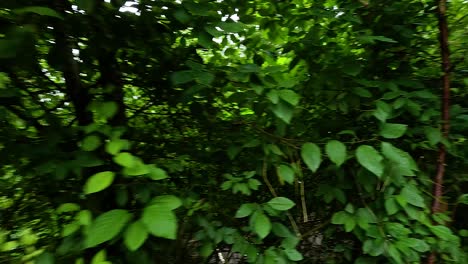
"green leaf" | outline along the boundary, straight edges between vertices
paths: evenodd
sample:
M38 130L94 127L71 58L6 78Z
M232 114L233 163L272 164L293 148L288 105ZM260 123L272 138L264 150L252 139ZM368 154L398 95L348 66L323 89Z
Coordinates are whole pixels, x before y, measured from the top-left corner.
M272 199L266 203L271 206L273 209L283 211L291 209L295 204L294 202L287 198L283 197L276 197Z
M264 238L270 233L272 227L271 223L269 219L265 214L261 213L260 213L258 214L257 214L254 220L254 230L262 240Z
M71 212L80 210L80 206L78 204L72 203L63 203L65 204L61 204L56 210L57 213Z
M359 163L365 168L380 178L383 174L384 168L384 166L382 162L383 158L372 146L366 145L362 145L357 148L356 153L356 157Z
M272 107L272 112L280 119L286 123L289 124L293 116L294 112L294 108L291 106L282 102L279 102L279 103L273 106Z
M93 12L95 7L96 1L94 0L75 0L76 5L81 9L84 10L89 13Z
M270 90L266 95L269 100L274 104L277 104L279 101L279 95L277 90Z
M294 261L299 261L303 259L303 257L301 253L295 249L285 249L284 252L288 258L289 260Z
M245 203L247 204L242 204L235 214L235 218L241 218L246 217L252 214L256 208L257 206L256 204L252 203Z
M64 225L62 229L61 235L62 237L66 237L74 233L80 229L80 225L79 224L75 222L71 222L71 223Z
M128 149L130 145L130 144L128 140L116 139L113 140L112 140L106 144L106 152L112 155L116 155L117 154L122 150Z
M300 98L300 96L295 92L291 90L280 90L278 93L279 97L283 100L294 106L297 106L299 102Z
M292 168L290 166L286 165L281 165L277 167L277 172L280 179L286 181L287 183L292 184L294 181L294 172Z
M97 114L100 118L109 119L113 117L117 112L119 107L118 106L116 102L111 101L109 102L102 102L97 104L94 109L95 109Z
M424 252L428 252L430 250L430 246L423 240L414 238L407 238L408 244L411 247L415 250L422 253Z
M94 255L91 261L91 264L100 264L106 261L106 251L104 250L100 250L99 252Z
M442 137L441 130L433 127L425 127L424 130L426 136L429 141L430 144L434 146L441 141Z
M177 9L173 14L176 19L183 24L185 24L189 23L191 19L191 15L187 13L184 9Z
M422 196L419 194L419 190L415 187L412 185L406 185L402 190L400 195L403 196L408 203L418 207L424 208L425 206L424 200Z
M280 223L276 222L275 221L272 225L272 231L275 236L284 237L284 238L294 236L286 226Z
M34 263L37 264L53 264L55 263L55 259L54 255L48 252L44 252L36 258Z
M116 209L104 213L98 216L92 223L86 231L85 241L85 245L87 248L95 246L110 240L119 234L127 222L131 219L132 215L128 211L120 209Z
M115 173L110 171L103 171L105 172L100 172L93 175L88 179L84 186L84 190L85 194L89 194L101 191L105 189L111 185L114 179L115 175Z
M334 213L332 217L331 223L334 224L344 224L352 219L351 215L348 213L344 211L341 211Z
M319 167L322 160L321 159L321 153L320 149L316 144L312 143L309 142L304 144L301 149L301 156L303 160L307 166L312 172L316 172Z
M177 197L173 195L161 195L163 196L158 196L153 198L150 202L151 205L156 205L160 208L162 208L168 210L172 210L176 209L182 205L182 201Z
M162 208L158 205L150 205L144 209L142 217L142 221L145 225L148 231L155 236L158 237L175 240L177 236L177 228L178 226L176 216L173 211L172 211L167 208Z
M457 200L457 203L466 204L468 205L468 194L464 194L460 196L459 196Z
M196 77L193 71L189 70L184 70L186 71L179 71L172 74L171 79L173 84L176 85L184 84L192 81L195 80L195 76Z
M392 161L395 166L401 169L400 172L405 176L413 176L415 175L414 171L418 171L417 164L408 153L402 150L395 147L391 144L386 142L381 142L381 150L383 154L388 160Z
M357 211L356 216L355 216L357 224L362 228L366 230L369 225L369 223L375 223L378 221L377 220L372 212L369 208L359 208Z
M261 182L259 180L255 179L249 179L247 183L249 188L253 190L258 190L258 186L262 185L261 184Z
M367 90L367 89L361 87L357 87L353 89L353 93L354 93L360 96L361 97L368 98L372 97L372 93Z
M218 27L219 27L224 31L232 33L236 33L244 31L245 25L239 22L220 22L219 24L218 22Z
M30 13L34 13L39 15L53 17L58 18L63 20L64 19L63 16L56 11L52 9L47 7L35 6L29 6L31 7L27 7L13 10L14 13L19 14Z
M331 161L337 165L339 167L343 164L346 159L346 147L342 142L335 140L330 140L332 141L328 141L325 147L326 154L327 154Z
M97 149L101 144L101 138L95 135L91 135L86 137L85 137L82 142L81 148L85 151L93 151Z
M82 210L75 217L79 224L84 225L82 226L87 226L91 224L92 222L92 215L91 211L87 210Z
M136 221L129 225L126 230L124 234L124 242L126 246L130 251L134 251L141 247L146 240L148 236L148 232L145 226L142 222L138 221Z
M392 112L391 106L388 104L382 101L378 101L376 104L377 107L373 115L379 120L383 122L385 122L390 116Z
M399 138L402 136L403 136L407 129L407 125L401 124L384 123L381 127L380 134L382 136L385 138L392 139Z
M362 70L361 66L357 63L353 63L355 62L351 63L344 63L343 66L343 72L351 76L357 76Z
M388 214L388 215L392 215L398 212L399 210L398 204L396 202L394 198L389 198L385 200L385 208Z
M136 157L131 154L127 152L122 152L115 156L113 159L115 163L120 165L124 167L130 168L136 165L137 161Z
M165 170L162 169L154 166L152 165L150 165L149 168L149 172L148 177L152 179L153 180L160 180L168 178L168 176Z

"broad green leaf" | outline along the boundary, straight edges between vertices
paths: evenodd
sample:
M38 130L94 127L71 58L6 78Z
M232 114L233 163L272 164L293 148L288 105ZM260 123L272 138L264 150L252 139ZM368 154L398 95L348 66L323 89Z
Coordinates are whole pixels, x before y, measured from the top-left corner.
M457 199L457 203L466 204L468 205L468 194L464 194L458 197L460 198Z
M36 258L34 264L52 264L56 263L54 255L49 252L44 252Z
M252 179L252 178L247 181L247 183L249 188L253 190L258 190L258 186L262 185L260 184L262 183L258 180L256 179Z
M300 98L300 97L297 93L292 90L280 90L278 93L279 97L283 100L294 106L297 106L299 102Z
M356 157L359 163L365 168L380 178L383 174L384 168L384 166L382 162L383 158L379 153L379 152L372 147L373 146L366 145L362 145L357 148L356 153Z
M86 137L85 137L82 142L81 148L85 151L93 151L97 149L101 144L101 138L95 135L91 135Z
M128 140L119 139L115 139L113 140L112 140L106 144L106 152L112 155L114 155L118 154L121 150L125 150L129 148L130 144Z
M374 112L374 116L379 120L383 122L385 122L390 116L392 112L391 106L388 104L382 101L378 101L376 104L377 107L375 111Z
M93 257L91 261L91 264L101 264L106 261L106 251L104 250L100 250L100 251L96 253Z
M312 143L309 142L304 144L301 149L301 156L304 162L307 166L312 172L316 172L319 167L322 160L321 159L321 153L320 149L316 144Z
M295 204L294 202L287 198L283 197L276 197L272 199L266 203L271 206L273 209L283 211L291 209Z
M289 124L293 116L294 112L294 108L286 103L280 102L279 103L273 106L272 105L272 110L275 115L280 119L286 123Z
M113 117L117 112L119 108L116 102L111 101L109 102L102 102L97 104L94 109L95 109L98 116L105 119L109 119Z
M127 176L139 176L149 174L151 171L151 166L149 165L143 164L142 161L135 157L134 162L135 160L135 162L132 167L125 167L122 171L123 174Z
M363 244L363 251L364 253L368 253L371 256L379 256L385 253L385 242L383 239L379 238L380 239L370 239L366 240Z
M58 18L63 20L64 19L63 16L56 11L52 9L47 7L37 6L29 6L31 7L27 7L13 10L13 12L17 14L30 13L34 13L39 15L53 17Z
M372 97L372 93L367 90L367 89L361 87L357 87L353 89L353 93L354 93L360 96L361 97L368 98Z
M274 104L277 104L279 101L279 95L277 90L272 90L270 91L266 94L266 95L269 100Z
M177 9L173 14L176 19L183 24L186 24L190 22L191 18L192 18L190 14L187 13L184 9L180 8L181 9Z
M452 231L448 227L440 225L436 225L438 226L429 226L429 228L433 234L434 234L438 237L443 240L451 240L455 236Z
M284 252L288 258L289 260L294 261L299 261L303 259L303 257L301 253L295 249L285 249Z
M337 165L338 167L342 165L346 159L346 147L342 142L335 140L330 140L332 141L328 141L325 147L326 154L327 154L331 161Z
M121 153L120 153L113 158L114 162L124 167L130 168L136 165L137 161L137 158L131 154L127 152L123 152Z
M115 175L115 173L110 171L103 171L105 172L100 172L93 175L88 179L84 186L84 192L85 194L89 194L101 191L105 189L111 185L114 179Z
M430 144L434 146L441 141L442 137L441 130L433 127L425 127L424 131L426 136L429 141Z
M93 12L95 7L96 1L94 0L76 0L75 2L78 7L83 10L84 10L89 13Z
M56 210L57 213L71 212L80 210L80 206L78 204L72 203L63 203L65 204L61 204Z
M150 202L151 205L156 205L160 208L162 208L168 210L172 210L176 209L182 205L182 201L177 197L173 195L161 195L163 196L158 196L153 198Z
M361 66L357 63L353 62L354 63L344 63L343 66L343 72L351 76L357 76L362 70Z
M152 165L150 165L149 168L149 172L148 177L152 179L153 180L160 180L168 178L168 176L165 170L162 169L154 166Z
M380 131L380 135L384 137L385 138L392 139L399 138L402 136L403 136L407 129L407 125L401 124L384 123L381 127Z
M381 150L383 154L386 158L394 163L394 165L402 169L400 170L404 176L413 176L415 175L414 171L418 171L417 164L408 153L402 150L395 147L391 144L386 142L381 142Z
M282 224L277 222L274 222L272 225L272 231L274 235L281 237L289 237L294 236L288 228Z
M398 212L399 210L399 208L394 198L392 197L385 200L385 208L388 214L388 215L392 215Z
M252 214L258 205L251 203L245 203L247 204L242 204L238 210L237 211L235 215L236 218L241 218L246 217Z
M294 181L294 172L292 168L290 166L286 165L281 165L277 167L277 173L281 180L282 180L290 184L292 184Z
M87 210L82 210L75 217L78 223L84 226L88 226L89 225L92 223L92 215L91 211Z
M340 211L333 214L331 222L333 224L344 224L352 219L352 216L348 213L344 211Z
M262 240L264 238L270 233L272 227L271 223L269 219L265 214L261 213L260 213L256 215L254 222L254 230Z
M367 229L369 223L376 223L377 221L377 220L370 210L369 208L360 208L357 210L356 217L356 221L359 226L364 229Z
M410 238L406 238L408 245L415 250L422 253L424 252L428 252L430 250L430 246L423 240L422 239Z
M126 210L119 209L115 209L104 213L98 216L91 224L86 231L85 238L85 245L87 248L95 246L108 241L112 239L119 234L124 227L127 222L131 219L132 215Z
M74 233L80 229L80 227L79 223L75 222L71 222L63 226L61 233L62 238L63 237L66 237Z
M176 85L184 84L192 81L195 79L195 75L193 71L189 70L184 70L186 71L179 71L172 74L171 79L173 84Z
M422 196L420 195L419 190L415 187L411 185L406 185L402 190L400 195L404 197L407 202L408 203L418 207L424 208L425 206L424 200Z
M148 236L148 232L145 226L142 222L138 221L136 221L129 225L126 230L124 234L124 242L126 246L130 251L134 251L138 249L146 240Z
M239 22L220 22L219 24L218 22L218 27L219 27L224 31L232 33L237 33L243 31L245 27L245 25Z
M150 205L144 209L142 217L142 221L145 225L148 231L154 236L174 240L177 236L177 229L178 225L177 221L176 216L173 211L163 207L162 208L158 205Z
M9 241L7 242L6 242L0 245L0 252L10 251L16 249L19 245L20 244L16 241Z

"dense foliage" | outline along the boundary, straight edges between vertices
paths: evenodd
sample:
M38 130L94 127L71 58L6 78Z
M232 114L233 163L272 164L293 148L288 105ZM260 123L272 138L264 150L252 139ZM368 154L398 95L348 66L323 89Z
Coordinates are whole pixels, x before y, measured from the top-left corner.
M440 263L467 263L468 243L468 139L468 1L449 0L447 14L450 31L451 131L448 136L441 132L442 77L438 9L437 1L421 0L285 0L219 0L140 0L136 2L120 0L21 0L0 2L0 263L227 263L229 258L239 263L423 263L433 251ZM440 150L447 149L443 198L432 195ZM430 210L433 199L441 199L442 209Z

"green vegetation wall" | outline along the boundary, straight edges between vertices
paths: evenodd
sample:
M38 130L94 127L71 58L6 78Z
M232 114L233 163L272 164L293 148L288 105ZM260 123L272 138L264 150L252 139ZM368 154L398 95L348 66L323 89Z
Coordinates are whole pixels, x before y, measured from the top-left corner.
M152 264L157 263L396 263L468 263L468 232L468 2L464 0L441 1L415 0L325 0L248 1L230 0L138 0L19 0L0 2L0 263Z

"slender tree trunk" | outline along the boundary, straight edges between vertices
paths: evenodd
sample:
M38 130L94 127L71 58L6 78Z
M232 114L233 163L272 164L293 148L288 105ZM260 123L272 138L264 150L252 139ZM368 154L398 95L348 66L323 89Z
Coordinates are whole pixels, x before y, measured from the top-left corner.
M447 0L438 0L438 16L439 36L442 64L443 75L442 80L443 85L442 98L442 124L441 131L444 138L447 139L449 134L450 122L449 110L450 104L450 54L448 40L448 26L446 14L447 6ZM439 152L437 164L437 172L434 181L434 187L433 194L434 198L432 206L432 213L437 213L441 211L441 202L443 194L443 185L446 163L446 156L447 152L444 144L439 144ZM436 262L436 255L434 251L428 258L428 263L432 264Z

